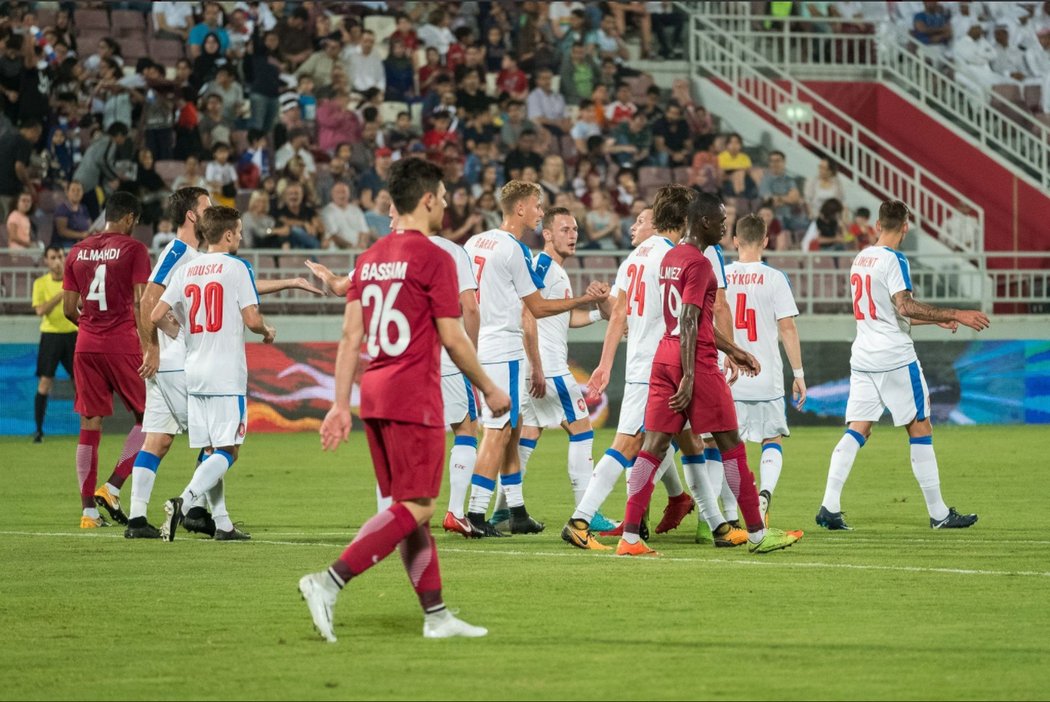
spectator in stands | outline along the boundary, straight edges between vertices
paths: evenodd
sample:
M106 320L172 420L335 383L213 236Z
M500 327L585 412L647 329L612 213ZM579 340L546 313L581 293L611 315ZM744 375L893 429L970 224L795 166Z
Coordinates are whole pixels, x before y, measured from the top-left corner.
M390 51L388 57L383 62L386 84L385 99L391 101L412 102L416 98L415 89L415 74L412 63L412 59L408 56L406 47L401 41L395 40L390 42Z
M487 112L492 101L485 93L481 78L477 72L470 71L464 74L455 95L458 116L461 121L472 115L482 111Z
M277 170L282 170L293 156L299 156L303 161L306 172L312 177L317 171L316 163L309 148L309 132L305 129L297 129L289 134L289 140L275 153L275 166Z
M281 198L283 205L276 213L275 217L279 225L288 227L287 242L292 249L316 249L321 248L324 235L324 226L313 207L305 202L303 185L297 182L289 182L285 188Z
M724 141L723 137L706 138L706 148L697 150L690 167L689 186L699 191L714 194L720 193L724 180L724 176L720 167L718 155L723 151Z
M609 194L603 190L599 189L591 193L589 208L585 219L587 243L582 248L591 249L613 250L619 247L618 239L620 227L620 218L612 208Z
M565 55L561 65L560 76L560 90L566 103L577 105L591 94L595 85L600 82L600 67L588 53L585 46L581 41L573 44Z
M591 48L597 59L612 58L621 69L621 75L637 75L636 71L626 69L623 64L629 57L628 49L622 38L622 34L618 29L615 17L611 14L604 16L598 28L587 33L584 43Z
M36 245L35 227L29 215L33 208L33 194L24 191L17 196L15 207L6 218L6 228L8 240L7 247L13 249L26 249Z
M746 214L752 209L747 201L758 197L757 187L750 173L752 162L750 156L743 151L742 137L736 133L730 133L727 138L725 150L719 153L718 162L724 178L722 191L725 196L737 199L735 205L738 210Z
M587 36L588 27L586 12L582 3L574 3L572 8L567 17L561 18L559 12L558 28L551 32L560 53L563 57L574 44L583 44Z
M25 120L17 130L7 130L0 137L0 216L5 216L14 209L15 203L20 193L34 188L29 170L34 146L39 140L42 133L42 124L35 120Z
M491 158L476 165L472 164L472 159L479 159L476 152L467 157L467 166L464 170L467 174L467 179L471 184L471 195L476 199L484 192L490 190L496 193L504 183L500 164ZM475 169L478 175L475 181L471 169Z
M315 84L312 76L306 75L298 76L297 92L301 119L308 124L316 122L317 98L314 93L315 89Z
M332 74L334 67L343 63L340 57L342 47L335 35L321 37L321 49L314 52L295 70L296 77L306 75L310 75L318 86L328 86L332 81Z
M767 244L765 249L769 250L783 251L788 249L791 237L789 233L785 232L780 221L776 216L773 207L768 203L762 205L757 212L758 216L762 219L766 226Z
M177 238L177 234L170 218L166 217L162 217L157 223L154 229L154 234L150 246L151 250L156 253L160 253L167 244Z
M461 82L464 76L469 72L476 72L480 83L484 84L486 79L486 73L483 50L478 46L471 44L465 47L465 53L463 62L456 65L453 71L453 77L457 82Z
M769 153L766 171L758 187L758 196L771 205L775 218L790 231L803 231L809 222L805 215L804 204L795 179L786 173L786 158L783 152L776 150Z
M631 88L625 83L619 83L616 87L615 100L605 106L606 127L613 129L620 124L628 122L633 115L640 110L633 102L631 98Z
M388 189L389 173L392 162L392 152L388 147L375 149L373 166L362 174L358 181L358 190L362 206L365 210L373 208L375 198L380 191Z
M217 143L230 143L233 126L233 122L226 119L223 110L222 97L212 94L204 98L205 110L200 116L198 124L198 130L200 134L200 142L204 150L209 150Z
M622 167L640 167L649 165L653 142L653 134L646 116L639 110L625 122L621 123L613 129L611 137L606 141L606 153L610 155L613 161Z
M616 174L616 184L611 193L611 203L614 210L622 219L630 216L634 202L641 197L637 179L637 172L632 168L621 168Z
M339 144L349 139L359 139L363 128L358 116L349 106L349 96L344 90L339 90L336 94L322 102L317 110L317 120L318 147L322 150L331 154Z
M420 66L417 73L417 77L420 95L425 96L437 89L440 79L449 79L449 74L440 63L440 55L437 49L433 47L426 47L425 54L424 64Z
M400 151L405 150L407 153L407 148L411 142L418 140L420 136L416 128L412 125L410 113L406 111L402 111L397 114L394 125L389 129L385 136L385 144L394 151Z
M603 84L597 84L592 91L591 96L595 121L604 133L606 126L605 108L609 101L609 89Z
M268 133L272 130L279 114L279 97L282 83L280 77L282 70L281 54L279 48L279 36L274 32L266 32L261 38L257 35L245 66L245 75L250 86L249 97L251 108L251 118L250 127Z
M302 158L297 155L291 158L284 169L279 173L276 190L278 196L282 195L287 186L293 183L301 184L303 191L303 202L311 207L318 207L320 202L315 185L316 179L307 175Z
M877 234L870 222L871 213L868 208L860 207L854 213L853 221L849 228L846 238L847 242L855 246L857 250L861 250L870 246L877 240Z
M451 46L455 41L455 37L449 27L451 20L445 10L438 7L430 12L427 23L420 27L417 33L420 42L426 47L434 47L442 58L446 56Z
M270 208L270 197L264 190L254 190L250 196L247 211L242 213L242 236L254 248L290 248L287 244L288 227L278 226L275 219L269 214Z
M498 73L505 69L503 59L507 56L512 56L508 49L506 36L500 26L491 26L487 29L485 39L482 45L486 71L490 73ZM518 63L515 59L515 68Z
M207 189L208 185L206 180L201 172L199 158L191 154L185 159L184 172L175 178L172 184L173 191L186 187L198 187Z
M229 21L225 27L229 38L229 47L226 55L235 62L240 62L245 56L252 37L253 27L249 22L248 13L242 7L235 7L229 16Z
M979 93L992 87L1007 82L1005 78L992 69L991 64L997 57L995 49L984 36L984 31L979 23L973 22L965 35L958 37L953 48L954 57L957 65L956 80Z
M126 183L121 185L120 190L129 191L136 195L142 204L142 213L140 217L140 223L153 226L161 218L167 205L167 200L171 193L163 179L155 169L155 160L154 155L147 147L137 150L137 160L134 183Z
M321 210L321 217L328 240L328 248L351 249L363 249L371 245L370 232L363 211L350 201L350 186L343 182L337 182L331 188L331 202Z
M242 116L242 108L245 97L243 86L236 79L236 69L230 63L224 63L216 67L214 78L204 87L203 92L208 95L216 95L220 97L222 102L222 119L231 125Z
M458 143L458 135L452 127L452 117L445 109L434 112L432 119L432 127L423 136L422 142L429 153L441 153L445 143Z
M512 148L518 141L523 131L528 130L536 131L536 126L526 116L526 108L524 102L512 99L507 106L507 113L500 130L500 140L504 148Z
M523 169L530 166L538 173L542 168L542 157L535 151L537 135L535 131L526 129L521 134L519 139L512 149L507 153L503 163L509 180L520 179Z
M632 0L628 2L618 2L608 3L611 14L615 21L615 26L618 36L624 36L627 31L627 16L631 15L636 19L639 29L641 48L641 56L643 60L653 58L652 45L652 24L649 6L654 3Z
M96 195L96 188L102 188L106 194L114 192L119 184L119 176L116 166L119 152L128 137L128 128L124 123L116 122L108 127L103 135L98 136L85 153L74 175L74 179L80 181L85 191L84 201L92 218L98 217L100 213L100 204Z
M559 94L552 91L552 73L550 69L544 68L539 70L536 77L536 87L529 95L527 101L527 114L529 119L539 126L545 129L554 137L559 137L568 134L571 124L567 117L565 99Z
M1012 80L1020 87L1039 85L1042 81L1031 73L1025 56L1034 49L1023 50L1011 42L1009 29L1007 25L1001 24L994 29L994 45L995 57L991 63L991 67L999 77ZM1042 50L1037 45L1034 50Z
M375 48L375 34L370 30L365 30L362 34L359 52L351 53L346 63L347 74L351 79L351 85L354 91L363 92L371 88L377 88L381 91L386 91L386 73L383 62Z
M188 41L190 30L193 23L193 3L181 2L158 1L152 3L150 8L155 37L166 39L176 39L184 42Z
M171 159L173 155L175 118L174 105L171 93L158 87L149 89L146 95L145 103L142 108L142 121L145 146L161 160ZM151 72L161 67L153 65Z
M390 233L391 225L390 209L391 203L391 199L388 191L384 188L377 193L374 199L372 207L365 212L365 217L369 227L373 241Z
M332 201L331 190L338 183L344 183L351 187L353 192L353 176L345 160L335 155L329 162L327 170L321 170L313 181L313 188L316 194L318 206L323 207Z
M212 161L206 165L205 176L212 199L215 203L229 207L233 207L236 194L237 175L233 164L229 162L231 151L230 146L222 142L216 142L212 149Z
M505 53L501 59L500 68L496 80L496 87L497 93L507 93L513 100L520 101L526 100L529 92L527 75L520 68L516 59L511 53Z
M715 133L715 126L712 117L702 105L698 105L693 99L688 81L684 79L676 79L672 84L671 99L677 101L683 112L684 117L689 125L691 133L694 137L709 135ZM657 87L652 86L650 91ZM657 88L657 98L659 93Z
M400 41L405 46L410 55L415 52L421 45L420 41L411 20L407 14L401 12L396 15L395 20L395 31L387 38L391 44L395 41Z
M1040 107L1043 114L1050 113L1050 26L1046 26L1038 31L1039 44L1026 52L1026 60L1033 76L1042 77L1041 102Z
M913 21L912 34L916 40L925 45L946 49L950 46L953 35L950 19L950 14L935 0L928 0L923 3L924 7L923 11L915 14Z
M817 218L812 222L803 239L802 244L803 250L810 251L818 250L823 251L845 251L846 229L843 219L844 207L841 201L836 198L830 198L822 203Z
M256 185L241 187L257 187L258 182L272 174L270 154L267 145L268 140L265 132L255 129L250 129L247 136L248 140L248 148L241 154L238 165L241 179L244 180L244 171L249 166L253 166L256 170L254 177Z
M558 193L565 191L568 187L563 159L558 154L549 154L544 158L538 180L539 184L545 193L547 206L552 204Z
M97 53L87 58L83 64L86 72L90 75L94 75L98 73L104 61L111 60L121 68L124 64L121 47L117 41L111 37L102 37L97 44ZM7 41L6 45L9 53L13 50L18 53L22 48L21 35L12 35Z
M290 63L293 68L297 67L307 59L313 51L312 34L309 22L309 12L303 7L298 7L290 13L286 13L284 17L278 21L275 30L278 37L283 57ZM362 34L362 44L364 39Z
M681 107L676 101L669 101L665 115L653 125L654 159L657 165L664 167L674 167L687 165L689 153L692 149L688 123L682 117Z
M92 218L82 201L84 194L83 186L79 181L71 180L65 188L66 199L57 206L54 213L54 232L52 236L52 243L60 245L67 249L88 236L91 226Z
M825 201L834 198L841 203L844 199L844 193L841 181L838 176L835 165L828 158L821 158L818 164L817 177L808 179L805 185L805 203L810 216L820 212Z
M219 23L221 8L217 2L204 2L202 21L193 27L188 36L188 52L190 57L195 59L202 54L208 36L215 35L220 47L219 53L224 56L229 48L229 36L224 28Z
M483 232L483 216L472 208L468 189L461 185L453 188L445 214L441 235L445 238L462 245L472 236Z
M478 213L482 217L483 229L487 230L499 228L502 221L502 216L495 193L491 190L485 190L478 195L476 208Z
M651 20L652 30L656 37L659 48L659 54L661 58L668 59L675 57L683 57L685 53L685 43L683 39L683 32L687 25L689 20L687 15L675 7L675 3L668 0L658 2L647 2Z

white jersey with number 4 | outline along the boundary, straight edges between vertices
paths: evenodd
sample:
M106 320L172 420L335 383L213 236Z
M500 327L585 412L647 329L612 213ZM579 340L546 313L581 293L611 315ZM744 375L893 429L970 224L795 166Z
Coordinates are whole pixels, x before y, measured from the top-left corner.
M188 262L193 260L200 255L198 251L179 239L175 239L165 245L150 276L150 281L166 288L177 271ZM184 330L180 327L178 335L174 340L163 333L158 333L159 347L159 372L180 371L184 369L186 352Z
M503 230L493 229L471 237L464 246L477 277L480 318L478 352L480 363L492 363L524 359L522 318L523 298L543 287L541 282L536 280L532 267L532 255L528 248L510 233Z
M625 381L629 383L648 383L655 353L664 332L665 323L663 317L662 300L660 288L659 271L663 257L675 246L670 240L655 234L643 242L629 254L619 268L610 296L626 295L626 315L628 334Z
M918 360L910 334L911 320L899 315L892 299L893 295L905 290L911 291L910 267L906 258L901 252L882 246L872 246L861 251L854 260L850 272L850 280L854 315L856 319L857 335L852 347L851 366L854 370L869 372L883 372L906 366Z
M540 357L545 377L561 376L569 374L568 359L568 334L570 323L571 312L566 312L536 320ZM534 259L534 270L539 278L543 281L544 287L540 292L545 299L567 299L572 297L571 285L568 275L562 266L556 262L546 252L540 252Z
M749 263L736 262L727 266L725 272L727 283L727 301L734 320L734 340L736 344L756 357L762 369L758 376L750 377L742 374L732 387L733 400L753 402L783 399L785 391L782 360L780 355L778 320L799 315L787 276L782 272L761 262Z
M247 367L244 343L244 325L240 310L260 303L252 269L246 261L228 254L208 253L199 256L188 265L180 267L160 299L174 307L181 306L181 317L184 321L186 342L186 370L187 392L191 395L245 395L247 387Z
M459 293L470 290L477 290L477 284L474 271L466 252L463 247L439 235L427 237L434 244L448 253L452 258L455 265L457 281L457 288ZM440 372L442 376L459 373L460 369L452 361L446 349L442 345L441 354L441 368Z

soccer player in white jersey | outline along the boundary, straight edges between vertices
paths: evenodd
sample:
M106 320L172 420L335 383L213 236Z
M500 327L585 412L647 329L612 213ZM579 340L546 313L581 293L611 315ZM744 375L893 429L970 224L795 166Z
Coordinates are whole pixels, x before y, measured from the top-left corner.
M781 472L783 461L781 437L788 436L782 363L778 342L779 336L793 371L792 400L799 410L805 404L806 392L799 337L794 319L799 314L787 276L761 261L768 240L764 221L756 215L748 215L737 221L734 240L739 254L738 261L726 266L727 300L734 314L734 342L759 360L761 371L757 376L742 375L732 387L741 440L762 444L759 507L767 526L769 506Z
M510 180L501 191L500 204L504 217L501 227L473 236L465 245L478 279L478 300L481 317L478 354L486 372L511 398L511 411L496 417L483 404L482 421L484 431L472 482L468 518L482 536L502 536L501 532L484 520L499 474L511 513L511 533L538 533L544 526L530 517L524 503L518 452L521 429L521 406L525 389L522 305L537 319L563 313L608 298L608 285L592 282L583 296L557 300L543 298L539 291L544 284L532 267L532 254L521 239L527 231L533 231L542 219L541 190L537 184Z
M977 514L961 514L946 505L941 496L938 469L932 442L929 391L909 332L912 324L935 324L954 332L960 323L978 332L990 326L989 318L980 311L943 308L920 302L913 297L909 263L899 247L909 230L909 210L903 202L892 200L881 204L876 229L879 236L876 245L859 252L852 265L850 275L857 334L852 347L850 389L845 418L848 428L832 454L825 493L816 520L817 525L833 530L851 529L844 520L840 502L842 490L859 450L869 438L872 426L888 408L895 426L905 426L909 438L912 469L924 496L932 528L967 528L977 521Z
M165 318L173 307L180 307L185 324L186 362L185 376L188 395L188 433L191 447L211 450L210 455L201 462L181 496L170 499L165 503L165 518L161 528L161 539L172 542L183 517L183 506L205 496L214 509L215 541L245 540L251 537L235 527L226 511L217 509L215 505L225 505L223 478L235 461L247 430L246 396L247 384L247 365L244 344L244 326L263 337L264 343L272 343L276 333L259 312L259 299L253 274L247 262L235 256L241 240L240 214L235 208L208 207L201 219L200 230L209 250L176 273L150 317L167 333Z
M147 509L159 464L169 451L175 435L185 431L188 425L185 368L186 349L183 329L174 339L159 333L149 318L162 294L178 270L199 255L197 226L204 212L211 204L207 189L186 186L172 194L168 203L173 222L178 222L177 237L163 249L152 272L140 305L140 315L151 334L152 342L146 353L156 360L157 373L146 380L146 403L143 421L144 443L134 462L129 521L125 533L125 538L160 538L159 530L147 522ZM203 502L188 509L184 526L190 531L215 536L214 522ZM301 278L259 281L257 287L262 295L290 288L298 288L320 295L320 291ZM205 457L202 451L198 458L198 465Z
M642 211L632 230L632 242L636 247L620 267L615 288L617 294L605 338L601 360L588 382L589 393L599 395L607 387L616 350L626 327L628 340L625 386L617 430L612 446L598 462L587 490L562 532L562 538L570 545L587 550L607 550L593 536L590 522L623 473L630 470L643 442L645 410L649 392L649 378L654 356L665 327L659 277L660 262L682 237L689 205L694 197L694 191L680 185L667 185L658 190L652 210ZM721 462L706 462L702 445L687 427L678 437L683 451L683 466L690 488L697 497L704 518L709 517L717 546L736 546L747 542L747 532L726 525L717 507L717 492L723 479ZM685 509L672 497L657 530L664 531L676 527L693 506L693 498L685 494ZM673 448L669 449L658 469L665 475L673 473L677 482ZM618 530L605 534L617 536L623 533Z
M576 505L587 487L593 470L593 432L587 406L579 387L568 366L568 329L588 326L601 318L608 318L610 305L607 300L599 303L599 310L590 311L579 309L536 320L525 310L524 315L524 340L530 389L523 402L523 427L518 449L521 473L524 478L529 459L545 427L560 425L569 434L568 473ZM571 283L563 265L565 259L575 255L579 224L567 208L556 207L546 210L542 222L543 250L533 258L534 269L545 285L539 293L546 299L564 299L572 297ZM491 522L499 527L500 522L509 518L509 511L501 515L502 502L498 501Z

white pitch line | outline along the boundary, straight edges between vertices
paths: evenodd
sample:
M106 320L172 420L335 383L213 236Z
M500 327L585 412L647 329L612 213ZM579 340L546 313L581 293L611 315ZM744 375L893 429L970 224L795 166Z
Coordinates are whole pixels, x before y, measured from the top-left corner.
M673 556L663 556L656 558L633 559L633 562L709 564L803 569L861 570L934 574L1004 576L1050 578L1050 571L1019 571L902 566L889 566L868 564L830 563L801 561L774 561L769 557L757 556L739 560L716 558L692 558ZM586 556L569 551L561 552L539 552L441 547L442 552L482 555L516 557L569 558L582 558ZM54 532L0 531L0 536L64 537L81 538L123 538L117 534ZM253 538L251 543L281 546L336 548L338 544L320 542L279 541Z

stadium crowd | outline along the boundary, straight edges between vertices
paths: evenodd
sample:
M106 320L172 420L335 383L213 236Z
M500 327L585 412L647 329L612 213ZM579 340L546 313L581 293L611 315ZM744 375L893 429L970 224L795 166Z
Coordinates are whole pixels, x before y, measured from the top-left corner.
M217 202L241 208L246 241L252 247L314 250L363 248L388 233L390 198L385 188L391 162L403 157L427 158L443 167L450 199L443 235L458 243L499 224L498 189L513 177L541 185L547 206L564 206L578 216L582 249L629 249L629 225L663 183L678 182L726 197L731 219L755 212L768 222L771 249L860 249L874 240L869 211L849 208L833 163L822 159L817 173L793 173L782 152L749 148L695 100L684 78L665 91L629 60L636 35L643 60L681 59L685 19L671 2L240 2L4 3L0 31L4 51L0 59L0 207L7 247L36 249L52 241L68 248L91 232L108 193L132 191L146 203L138 237L158 249L175 236L162 204L173 189L188 185L206 187ZM852 5L859 3L805 3L805 7Z

